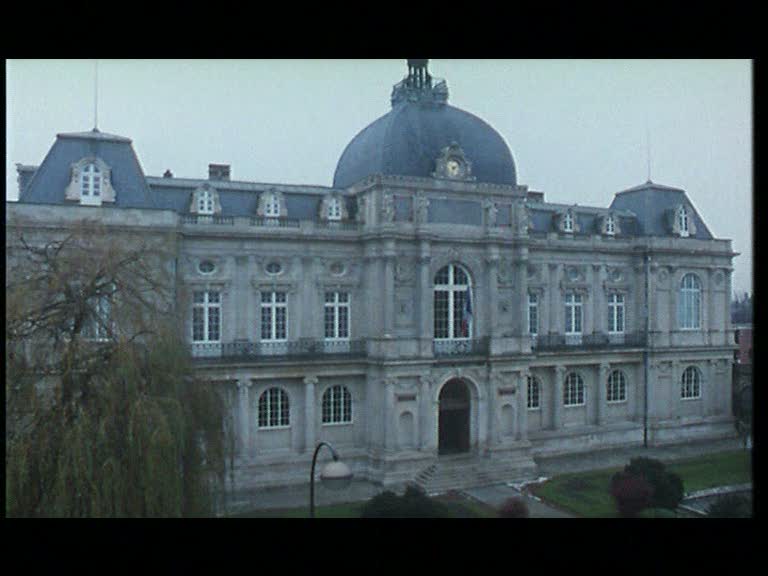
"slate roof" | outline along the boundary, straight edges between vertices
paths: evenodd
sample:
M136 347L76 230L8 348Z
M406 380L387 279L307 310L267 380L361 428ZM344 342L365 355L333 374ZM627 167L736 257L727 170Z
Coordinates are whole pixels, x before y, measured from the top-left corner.
M430 177L435 169L435 160L444 148L456 141L472 164L472 173L477 181L516 186L516 171L512 154L502 137L488 124L476 116L447 104L419 101L406 101L395 104L392 110L372 123L355 136L342 153L334 175L334 187L347 187L372 174Z
M684 190L655 183L649 181L644 184L623 191L616 194L610 208L629 210L637 215L638 235L655 236L669 236L670 232L665 221L668 211L683 203L691 209L696 230L690 237L700 239L713 239L713 236L688 198Z
M100 157L111 169L111 183L117 194L115 205L122 208L159 208L154 202L139 162L133 149L130 139L96 131L87 132L58 134L56 140L43 161L20 193L19 201L29 203L63 204L65 191L71 180L71 166L86 156Z

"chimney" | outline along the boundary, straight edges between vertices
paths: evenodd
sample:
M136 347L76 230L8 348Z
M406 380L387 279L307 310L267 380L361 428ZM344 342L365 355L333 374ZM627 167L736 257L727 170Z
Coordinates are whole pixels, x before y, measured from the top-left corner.
M170 169L167 169L163 175L163 178L173 178L173 175Z
M209 180L216 181L230 181L230 165L218 164L209 164Z

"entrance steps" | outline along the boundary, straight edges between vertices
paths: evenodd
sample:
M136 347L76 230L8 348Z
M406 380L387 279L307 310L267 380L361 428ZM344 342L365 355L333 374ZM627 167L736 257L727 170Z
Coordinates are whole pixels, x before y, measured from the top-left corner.
M420 487L428 494L439 494L454 490L460 490L472 487L480 487L532 478L536 476L536 465L526 450L523 454L500 454L493 457L466 454L446 456L440 456L417 474L412 483Z

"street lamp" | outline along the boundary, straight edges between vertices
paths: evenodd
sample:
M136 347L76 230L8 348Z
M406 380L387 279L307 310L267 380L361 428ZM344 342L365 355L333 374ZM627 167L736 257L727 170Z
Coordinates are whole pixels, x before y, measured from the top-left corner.
M337 452L328 442L320 442L315 449L312 461L310 481L310 517L315 518L314 493L314 482L316 461L319 452L322 446L327 446L330 450L333 457L333 461L328 463L321 473L321 480L324 486L332 490L342 490L349 486L352 480L353 474L347 465L340 460Z

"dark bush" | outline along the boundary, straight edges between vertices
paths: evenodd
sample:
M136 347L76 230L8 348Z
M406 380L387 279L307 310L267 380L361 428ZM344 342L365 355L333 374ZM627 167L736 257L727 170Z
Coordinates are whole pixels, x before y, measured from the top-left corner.
M397 496L393 491L385 491L368 501L363 508L361 517L366 518L440 518L448 515L444 507L437 502L431 499L419 488L415 486L408 486L402 496Z
M653 490L651 501L651 506L655 508L665 508L673 510L678 506L684 495L684 489L682 479L675 473L666 470L664 463L655 459L641 457L632 459L629 464L625 467L624 471L637 476L642 476L651 486Z
M708 517L715 518L748 518L752 516L752 512L750 500L743 495L725 495L719 499L712 505L708 508Z
M639 515L640 518L676 518L677 516L675 512L671 510L664 508L647 508L642 511Z
M511 497L504 502L499 509L499 516L503 518L529 518L529 510L525 501L519 497Z
M610 492L616 503L619 514L623 517L636 517L642 510L651 504L652 488L643 476L636 475L623 471L615 473L611 480Z

